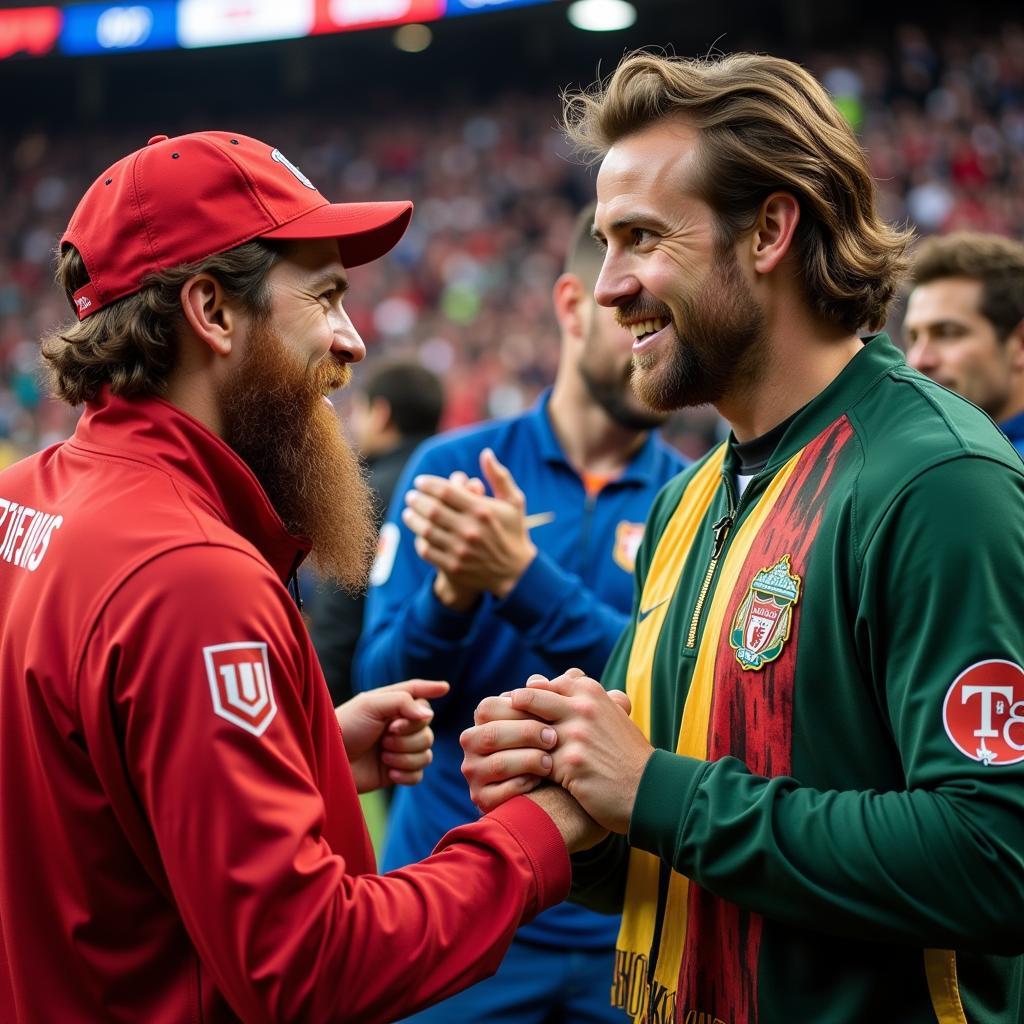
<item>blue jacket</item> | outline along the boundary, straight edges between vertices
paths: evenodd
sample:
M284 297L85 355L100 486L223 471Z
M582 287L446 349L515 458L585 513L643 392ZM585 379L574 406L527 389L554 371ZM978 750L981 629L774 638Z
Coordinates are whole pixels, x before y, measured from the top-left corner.
M532 672L553 676L574 665L597 677L627 621L633 594L632 565L643 524L657 491L686 464L680 455L652 434L621 476L589 499L580 478L569 464L549 423L546 394L532 411L518 417L453 432L424 443L412 456L394 492L368 597L363 634L356 656L355 687L363 690L414 677L448 679L453 691L436 706L434 760L420 786L395 791L383 861L387 871L428 856L444 832L478 816L461 773L460 731L472 724L474 710L482 698L522 685ZM432 593L434 570L414 553L412 534L400 520L405 494L419 473L447 476L457 469L479 476L479 453L489 445L526 495L528 516L551 513L530 531L539 553L513 591L502 601L487 594L472 612L460 613L445 608ZM596 948L613 946L619 920L564 904L545 913L520 931L523 938L553 946Z
M1024 411L999 424L1000 428L1010 441L1019 454L1024 458Z

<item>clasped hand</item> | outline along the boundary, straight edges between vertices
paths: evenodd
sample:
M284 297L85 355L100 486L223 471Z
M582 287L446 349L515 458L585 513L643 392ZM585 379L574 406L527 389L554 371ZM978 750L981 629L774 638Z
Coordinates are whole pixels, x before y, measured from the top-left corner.
M476 710L475 725L462 733L461 740L465 755L463 769L474 803L485 813L513 796L528 792L546 778L565 788L597 823L611 831L626 834L640 780L654 748L629 717L629 700L624 693L604 690L600 684L575 668L551 680L539 675L531 676L526 687L482 701Z
M437 570L435 592L444 605L465 610L471 607L483 592L490 592L501 598L507 596L536 556L537 550L530 538L525 518L525 498L508 469L501 464L490 449L484 449L480 459L481 470L494 496L486 495L481 481L456 471L449 479L430 475L419 475L405 497L406 506L402 514L403 523L414 533L416 553Z

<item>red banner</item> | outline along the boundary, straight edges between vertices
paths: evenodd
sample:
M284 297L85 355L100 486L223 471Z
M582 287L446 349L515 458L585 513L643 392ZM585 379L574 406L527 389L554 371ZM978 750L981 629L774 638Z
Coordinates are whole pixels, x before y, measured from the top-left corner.
M62 27L62 13L58 7L33 7L0 11L0 60L22 52L31 56L39 56L49 53L55 46Z
M445 0L316 0L316 10L313 34L332 33L344 31L435 20L441 18L445 12Z

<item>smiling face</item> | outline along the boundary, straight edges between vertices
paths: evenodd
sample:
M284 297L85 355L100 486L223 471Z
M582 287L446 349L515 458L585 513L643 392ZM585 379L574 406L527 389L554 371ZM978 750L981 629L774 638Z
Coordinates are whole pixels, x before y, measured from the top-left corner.
M341 368L365 358L365 347L342 304L348 286L347 274L339 259L337 244L331 239L290 242L285 248L283 257L268 274L267 282L273 296L272 318L276 329L296 358L312 373L321 364L337 363ZM346 369L342 380L336 372L333 377L339 380L330 390L347 384L348 374Z
M372 501L357 460L325 395L350 381L349 363L361 360L366 352L341 303L348 282L333 242L291 243L266 279L272 296L269 317L250 321L242 359L218 393L225 440L252 469L288 529L313 541L313 562L324 573L355 591L364 585L375 545Z
M645 404L663 410L716 402L757 379L764 348L764 317L739 266L734 249L719 245L713 211L692 189L699 156L699 133L679 121L663 121L618 141L605 155L597 181L596 233L607 249L595 292L598 303L615 308L617 320L633 332L633 385Z

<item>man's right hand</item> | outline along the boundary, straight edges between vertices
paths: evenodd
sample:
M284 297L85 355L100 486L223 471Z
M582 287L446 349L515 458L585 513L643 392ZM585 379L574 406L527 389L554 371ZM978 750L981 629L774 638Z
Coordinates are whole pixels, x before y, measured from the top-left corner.
M544 785L527 794L527 798L539 805L549 816L560 832L570 854L577 853L595 846L607 836L608 832L594 821L568 792L558 786Z
M529 714L512 707L510 693L483 699L477 708L474 716L475 724L461 734L460 739L464 752L462 771L469 785L471 798L476 806L485 813L499 806L507 800L535 789L551 772L552 760L548 751L557 743L557 734L552 727Z

